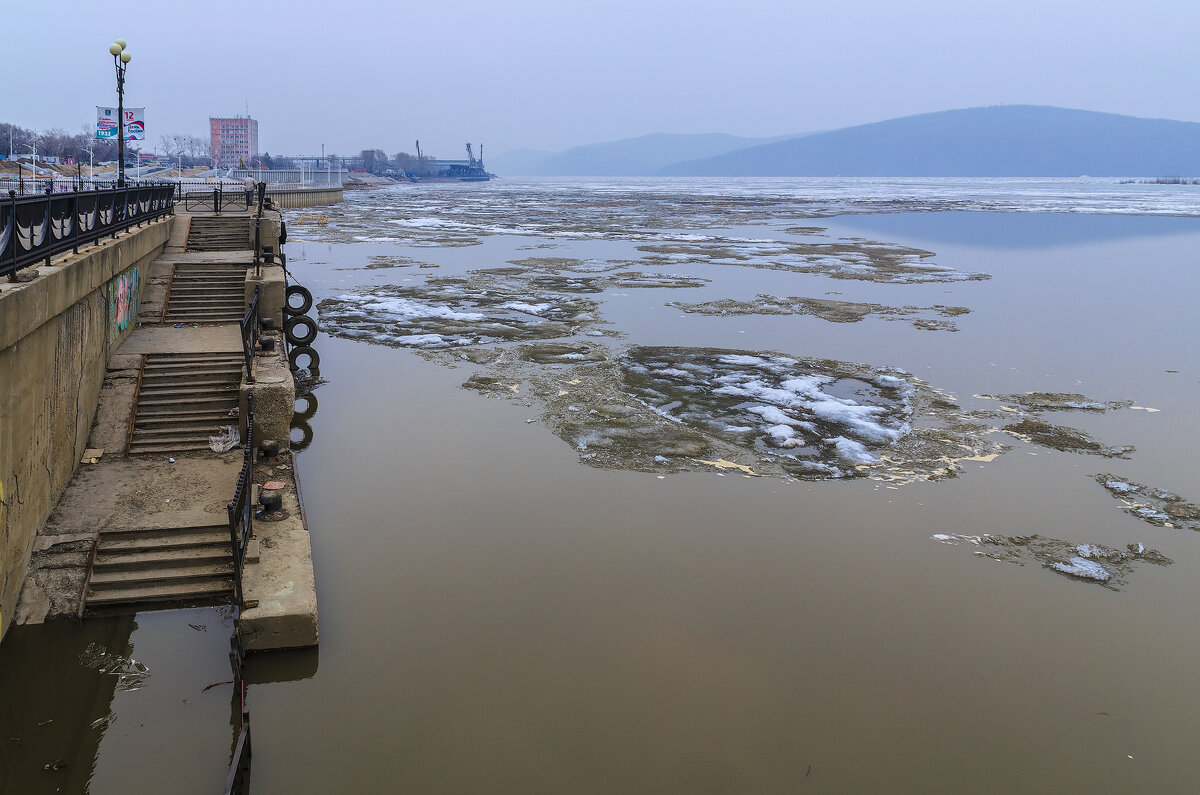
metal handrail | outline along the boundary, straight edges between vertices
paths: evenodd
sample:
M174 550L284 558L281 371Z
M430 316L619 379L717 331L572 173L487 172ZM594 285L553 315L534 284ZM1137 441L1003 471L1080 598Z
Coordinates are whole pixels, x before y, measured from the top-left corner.
M251 746L250 723L243 669L245 658L245 653L235 622L235 626L230 642L231 649L229 656L233 673L234 695L240 702L240 731L234 747L225 789L226 795L248 795L251 769Z
M252 405L252 395L247 395L246 434L243 452L243 464L239 476L234 498L227 506L234 568L234 585L236 602L240 607L244 598L242 578L246 552L253 530L253 504L251 498L253 482L253 429L254 421Z
M77 254L81 245L95 241L174 212L174 189L166 185L133 185L128 187L19 197L10 189L8 201L0 200L0 275L14 278L17 271L44 261L48 264L52 256L71 250Z
M258 196L257 201L257 211L254 223L254 263L256 276L261 276L262 249L261 234L261 225L264 208L266 190L267 186L266 183L258 183L257 192Z
M244 715L243 721L234 752L225 788L225 795L241 795L249 792L251 761L251 739L248 715Z
M260 286L256 285L250 302L240 323L241 340L248 383L254 384L253 364L254 353L257 348L260 331L258 311Z
M230 185L228 191L223 183L200 191L192 190L184 190L184 186L180 185L177 190L177 200L184 203L185 210L208 209L218 214L224 211L243 212L249 210L253 202L252 191L241 185Z

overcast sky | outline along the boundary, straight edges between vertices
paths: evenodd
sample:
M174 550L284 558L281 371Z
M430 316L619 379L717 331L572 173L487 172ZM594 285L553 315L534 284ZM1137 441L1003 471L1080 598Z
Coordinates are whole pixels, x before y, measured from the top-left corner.
M52 1L4 11L7 78L0 82L0 119L30 127L76 129L94 119L94 105L116 105L110 41L124 37L133 56L127 79L128 104L145 107L148 143L169 131L207 135L207 117L248 112L260 122L260 148L273 153L354 152L366 147L409 152L418 136L424 149L441 157L460 157L464 141L484 142L490 155L518 148L552 149L657 132L722 132L761 137L831 128L922 112L992 104L1044 104L1200 122L1200 63L1191 40L1200 28L1200 3L1166 0L1132 2L1039 0L956 0L714 1L708 0L510 0L403 0L147 2Z

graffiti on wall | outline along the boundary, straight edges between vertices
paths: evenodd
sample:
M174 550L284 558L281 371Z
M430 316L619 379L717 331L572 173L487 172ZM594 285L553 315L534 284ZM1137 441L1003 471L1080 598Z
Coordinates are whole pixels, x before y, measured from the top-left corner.
M135 267L111 280L108 287L109 333L109 343L114 342L135 320L138 312L139 290L139 269Z

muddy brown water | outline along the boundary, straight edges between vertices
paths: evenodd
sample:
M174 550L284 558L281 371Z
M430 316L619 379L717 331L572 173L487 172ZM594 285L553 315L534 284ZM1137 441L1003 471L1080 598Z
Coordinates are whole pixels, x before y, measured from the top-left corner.
M895 487L870 478L789 482L712 468L667 475L592 466L544 425L539 405L460 388L479 365L323 335L318 341L323 367L301 464L321 609L321 649L253 657L249 667L256 793L389 792L1193 792L1200 784L1193 746L1200 724L1197 677L1200 534L1139 521L1091 476L1106 472L1196 500L1198 354L1190 328L1200 283L1194 263L1200 229L1197 219L971 212L795 218L717 232L761 239L797 224L934 252L938 263L992 279L928 284L882 284L711 263L664 269L712 280L691 289L610 289L598 296L601 316L624 335L604 344L694 346L777 352L904 368L974 411L1000 413L1000 402L972 396L1075 392L1100 402L1132 400L1137 409L1042 412L1041 420L1077 429L1106 444L1137 447L1128 461L1064 452L996 433L1010 450L989 461L963 462L959 476ZM210 609L13 630L0 648L0 792L213 792L221 787L232 741L230 697L227 666L228 616ZM367 285L419 283L532 256L527 247L553 242L549 256L636 259L635 241L498 234L450 248L333 240L333 230L293 233L288 262L319 299ZM1138 542L1172 559L1171 565L1136 564L1116 587L976 555L971 543L942 543L931 536L989 534L1121 547ZM872 318L848 325L807 315L710 317L684 314L666 303L753 299L758 293L914 306L964 305L957 332L932 332ZM135 691L80 662L91 643L137 659L150 673ZM409 257L439 269L366 269L382 256Z

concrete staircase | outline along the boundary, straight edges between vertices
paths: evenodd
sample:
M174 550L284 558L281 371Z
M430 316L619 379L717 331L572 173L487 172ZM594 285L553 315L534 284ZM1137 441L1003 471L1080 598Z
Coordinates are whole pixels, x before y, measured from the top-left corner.
M163 319L165 324L188 324L234 322L240 321L244 313L244 299L245 267L233 265L190 263L178 263L174 267L168 292L168 301Z
M128 448L130 454L178 452L209 449L209 438L226 425L238 425L238 418L229 414L237 406L243 359L240 353L205 353L201 354L148 354L143 364Z
M180 604L207 604L232 601L233 597L233 568L230 533L227 524L163 529L122 529L101 531L97 542L85 593L84 610L89 612L117 608L129 610L152 609Z
M242 251L251 248L249 238L249 219L244 216L239 218L233 217L191 217L186 246L186 251Z

